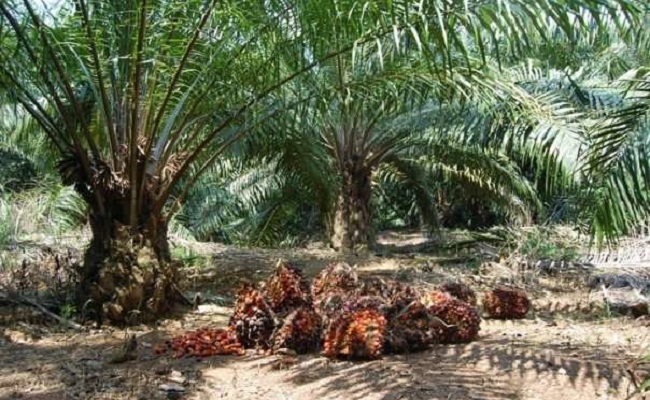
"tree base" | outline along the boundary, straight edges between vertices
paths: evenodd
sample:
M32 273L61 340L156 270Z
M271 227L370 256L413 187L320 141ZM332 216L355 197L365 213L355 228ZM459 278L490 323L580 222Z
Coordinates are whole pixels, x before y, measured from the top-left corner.
M371 225L371 170L356 159L347 163L347 168L341 172L341 186L330 227L330 242L333 248L342 253L365 254L371 251L374 246L374 238Z
M85 260L96 259L94 276L87 277L82 284L85 295L80 296L85 309L93 309L94 317L100 324L105 321L120 325L133 325L141 323L151 322L168 313L182 298L176 286L178 265L170 260L165 260L156 256L156 251L150 246L134 244L131 240L111 240L110 250L102 257L95 253Z

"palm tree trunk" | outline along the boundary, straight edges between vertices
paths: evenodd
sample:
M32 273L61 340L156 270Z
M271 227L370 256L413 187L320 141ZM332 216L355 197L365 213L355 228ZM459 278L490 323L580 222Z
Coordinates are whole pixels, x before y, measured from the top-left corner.
M351 161L346 163L341 174L341 185L331 228L330 240L333 247L342 252L355 252L369 250L374 244L374 235L372 235L370 202L371 198L371 170L358 161Z
M78 301L85 313L89 313L100 323L106 319L113 323L130 325L154 320L170 311L174 303L183 299L175 285L178 277L177 266L172 260L167 235L167 223L161 215L151 215L150 210L139 210L139 225L135 231L129 228L127 206L131 198L128 191L120 200L106 202L111 205L102 217L91 209L91 218L92 240L85 254L84 267L77 296Z

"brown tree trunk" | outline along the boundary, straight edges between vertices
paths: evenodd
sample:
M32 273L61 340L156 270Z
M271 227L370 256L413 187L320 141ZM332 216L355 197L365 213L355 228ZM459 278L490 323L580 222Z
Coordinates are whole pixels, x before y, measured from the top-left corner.
M363 165L362 161L348 161L341 174L341 185L331 227L330 239L333 247L342 252L353 252L366 251L374 245L374 236L371 229L371 169Z
M134 232L112 215L98 219L96 213L91 213L92 240L85 254L84 269L77 298L84 311L100 323L107 320L113 323L130 325L152 321L170 311L174 303L183 298L175 286L178 276L178 266L172 261L167 236L167 223L162 217L152 215L142 220L141 228ZM117 207L112 207L113 210L119 212Z

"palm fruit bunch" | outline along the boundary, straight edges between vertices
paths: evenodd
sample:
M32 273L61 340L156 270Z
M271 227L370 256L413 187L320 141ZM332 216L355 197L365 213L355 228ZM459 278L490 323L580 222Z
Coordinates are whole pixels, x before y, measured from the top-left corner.
M177 336L166 342L165 346L159 345L154 345L154 352L159 355L171 350L174 358L178 358L186 356L207 357L217 355L240 355L244 353L241 343L239 343L237 336L233 328L231 327L225 329L219 328L203 328Z
M410 304L417 299L417 294L412 287L399 281L391 280L386 283L386 287L382 297L385 298L389 305L389 309L388 311L391 317L395 315Z
M361 296L375 296L383 298L389 302L398 303L409 303L418 296L411 286L396 280L383 281L383 279L375 277L365 277L362 280L358 290Z
M385 313L388 308L388 304L384 298L377 296L357 296L359 295L350 297L340 308L338 312L352 312L360 310L369 309L375 309Z
M351 292L359 289L360 285L357 273L350 265L344 262L337 262L329 265L325 268L313 279L312 286L312 293L315 299L328 292L336 290L341 290L345 292Z
M361 296L372 296L385 297L388 288L386 283L382 278L371 276L373 277L364 277L361 281L359 288L359 292Z
M356 272L349 264L342 262L337 262L327 266L313 279L311 289L313 296L313 304L316 310L323 319L323 326L327 326L331 318L340 311L343 304L358 295L360 284L358 276Z
M369 309L378 310L386 316L389 306L384 298L377 296L360 296L357 292L347 293L342 293L342 291L336 291L329 294L328 298L329 302L325 304L320 314L323 319L323 326L326 327L334 320L338 318L343 314L349 314L361 310Z
M316 311L320 316L322 318L323 326L325 326L329 323L330 319L336 316L340 311L345 303L357 295L355 292L345 292L342 290L331 290L331 291L323 293L314 299L313 305Z
M435 332L433 317L422 303L416 300L407 305L390 318L388 322L385 344L385 349L387 353L400 353L418 351L426 348L433 343L433 336Z
M425 306L430 307L437 304L440 304L453 299L453 297L447 292L442 291L438 290L434 290L424 293L419 299Z
M467 285L461 282L448 282L440 286L440 290L444 292L448 293L455 298L476 307L477 301L476 293Z
M384 302L380 297L359 297L347 301L342 307L339 313L331 319L324 332L323 353L326 357L334 357L358 359L377 359L383 354L384 338L387 322L384 312L381 308Z
M288 313L295 309L312 303L309 283L304 277L301 270L292 265L280 260L277 265L275 273L266 281L265 294L274 313Z
M416 351L425 349L433 342L434 326L434 319L424 304L418 300L418 295L412 287L398 281L389 281L386 285L384 295L388 304L387 311L388 325L386 337L386 352L399 353Z
M431 327L432 318L425 306L417 300L417 293L409 285L393 280L386 282L378 278L366 278L363 283L361 291L365 296L372 295L377 296L385 300L385 305L381 306L379 310L384 310L387 321L385 344L385 351L391 353L400 353L420 350L429 346L432 342L433 331Z
M439 343L447 344L456 343L467 343L477 338L480 327L480 318L476 308L462 301L453 298L433 305L428 308L429 312L434 316L439 318L450 326L435 328L434 336L438 339Z
M483 308L488 315L493 318L506 319L519 319L523 318L529 310L531 305L526 293L522 290L518 289L504 288L498 288L486 293L483 299Z
M314 309L308 306L304 306L296 309L287 315L282 324L274 333L271 340L273 350L276 351L283 348L287 348L295 351L301 354L317 349L320 343L321 323L321 319Z
M268 348L270 337L274 330L275 322L274 314L262 295L251 283L244 283L237 292L235 305L233 314L230 319L229 326L233 327L241 344L246 348Z

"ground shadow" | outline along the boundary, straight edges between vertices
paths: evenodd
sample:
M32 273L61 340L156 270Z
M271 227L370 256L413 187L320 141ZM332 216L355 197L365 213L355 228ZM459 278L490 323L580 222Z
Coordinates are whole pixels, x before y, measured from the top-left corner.
M286 379L292 386L309 388L314 397L323 399L336 398L364 399L369 398L384 400L403 399L496 399L549 398L540 393L532 393L532 397L525 397L518 382L537 380L541 385L531 385L531 390L546 390L556 385L561 392L573 388L575 392L604 390L621 394L626 393L629 383L623 373L623 360L598 348L577 347L566 349L559 345L545 345L543 349L536 343L506 339L483 339L470 345L437 346L427 352L401 356L387 356L383 360L366 363L342 363L314 362L307 368L295 368Z

